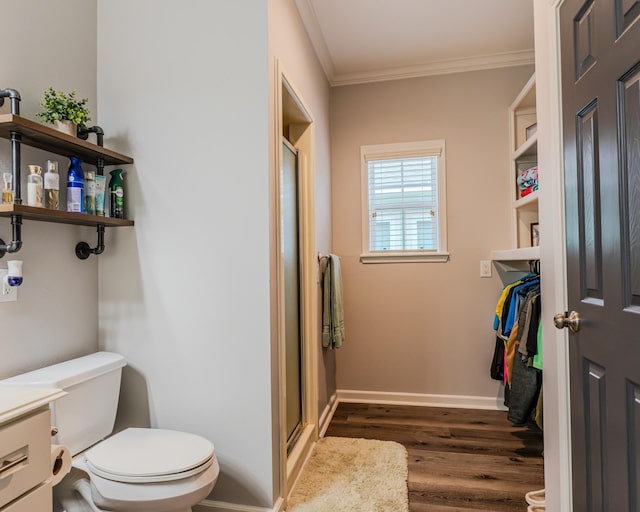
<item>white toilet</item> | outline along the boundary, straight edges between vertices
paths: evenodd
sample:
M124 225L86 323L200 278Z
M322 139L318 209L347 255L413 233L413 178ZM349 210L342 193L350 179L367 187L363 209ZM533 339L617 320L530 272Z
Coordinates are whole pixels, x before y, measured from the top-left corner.
M68 446L73 456L73 471L56 487L56 495L65 512L87 511L96 512L110 511L131 512L190 512L192 506L208 496L215 484L219 473L219 468L212 443L197 435L170 430L129 428L110 437L115 421L122 369L127 364L122 356L107 352L99 352L0 381L0 385L32 386L63 389L69 394L51 405L52 423L59 430L51 442Z

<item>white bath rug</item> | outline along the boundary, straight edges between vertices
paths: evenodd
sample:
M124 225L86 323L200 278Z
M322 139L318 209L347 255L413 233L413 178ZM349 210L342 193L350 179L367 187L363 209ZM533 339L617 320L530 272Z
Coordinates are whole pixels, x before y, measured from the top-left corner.
M407 451L403 446L395 442L348 438L328 437L318 441L297 482L290 497L286 512L408 512L408 502L407 479L408 474Z

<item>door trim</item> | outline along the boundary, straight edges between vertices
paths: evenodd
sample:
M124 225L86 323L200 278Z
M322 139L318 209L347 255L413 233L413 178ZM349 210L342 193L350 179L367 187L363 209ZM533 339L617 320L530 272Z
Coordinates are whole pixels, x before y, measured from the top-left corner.
M543 380L545 449L545 481L548 510L572 511L571 440L569 392L569 361L568 338L566 330L559 331L553 327L553 314L567 310L567 293L565 235L564 162L563 164L559 11L564 0L534 0L536 89L538 110L538 165L547 171L541 175L539 221L543 239L540 244L541 254L542 321L543 337L544 376Z
M314 163L313 132L314 128L313 115L277 58L275 64L275 126L274 147L276 178L274 200L276 224L276 275L278 292L277 298L278 384L280 447L279 453L280 469L280 496L286 497L301 469L304 461L318 438L318 336L319 332L318 301L318 265L316 253ZM301 277L301 317L303 342L302 351L303 373L302 382L303 404L303 430L295 446L287 457L285 392L284 325L283 260L281 250L281 231L279 221L281 213L280 196L280 171L282 163L283 103L282 89L287 89L309 126L297 133L298 140L294 145L299 153L299 204Z

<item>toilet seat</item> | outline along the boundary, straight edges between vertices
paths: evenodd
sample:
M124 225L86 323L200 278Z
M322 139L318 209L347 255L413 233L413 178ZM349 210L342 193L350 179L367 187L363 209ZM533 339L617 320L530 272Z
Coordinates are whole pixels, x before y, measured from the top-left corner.
M88 471L92 474L108 480L126 483L148 483L169 482L199 474L212 465L214 460L214 446L210 441L194 434L161 429L129 428L103 441L85 453L85 461Z

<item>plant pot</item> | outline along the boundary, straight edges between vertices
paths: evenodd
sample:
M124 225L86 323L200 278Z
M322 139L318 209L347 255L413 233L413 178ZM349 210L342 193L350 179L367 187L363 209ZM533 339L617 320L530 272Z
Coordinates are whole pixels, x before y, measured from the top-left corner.
M77 125L69 120L64 120L60 121L55 119L54 123L54 127L58 130L71 136L76 137L77 135Z

